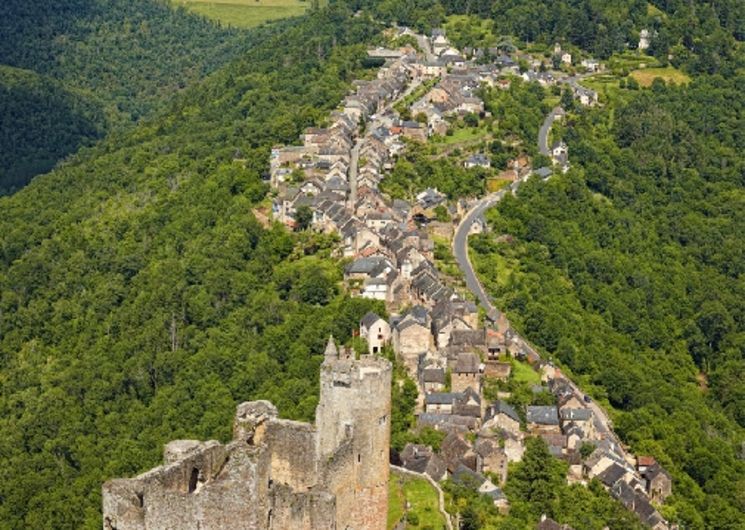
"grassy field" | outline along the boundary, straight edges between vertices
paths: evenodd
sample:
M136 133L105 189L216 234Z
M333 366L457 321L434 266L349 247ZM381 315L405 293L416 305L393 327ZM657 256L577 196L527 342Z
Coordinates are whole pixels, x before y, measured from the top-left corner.
M639 68L647 67L648 68L659 66L657 59L651 56L641 54L637 52L628 50L627 52L613 54L607 61L607 66L612 72L619 73L623 70L627 71Z
M441 530L445 528L445 523L442 516L438 510L438 498L437 493L430 483L423 479L417 479L393 473L390 478L389 485L389 508L387 525L390 530L405 516L407 522L406 528L412 530L429 528L433 530ZM404 509L408 502L409 509Z
M651 85L655 78L660 78L667 83L671 82L675 84L686 84L690 81L690 77L683 72L673 67L667 67L663 68L647 68L633 71L629 74L642 86L647 87Z
M257 26L266 21L275 20L303 14L310 5L310 1L292 0L172 0L173 5L182 6L189 10L220 22L225 25L236 27L248 28Z

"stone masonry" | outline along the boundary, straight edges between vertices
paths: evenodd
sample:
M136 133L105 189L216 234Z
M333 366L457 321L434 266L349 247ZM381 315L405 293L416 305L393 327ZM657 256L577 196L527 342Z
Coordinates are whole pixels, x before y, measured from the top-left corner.
M385 530L388 504L387 488L389 469L391 366L386 359L364 355L358 360L344 353L340 356L333 339L329 339L320 376L320 398L314 425L279 418L276 408L268 401L244 402L237 407L231 442L177 440L165 445L163 465L130 479L113 479L103 485L103 530L215 530L229 528L235 530Z

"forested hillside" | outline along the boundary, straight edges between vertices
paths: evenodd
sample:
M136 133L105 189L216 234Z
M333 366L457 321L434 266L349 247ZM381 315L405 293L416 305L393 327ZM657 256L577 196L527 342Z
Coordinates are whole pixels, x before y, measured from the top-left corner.
M91 143L101 136L104 122L103 111L87 97L66 89L62 83L28 71L0 65L0 156L0 194L5 189L19 188L33 176L50 170L58 160L75 151L81 146Z
M341 8L255 33L251 52L177 99L165 115L83 151L63 167L38 178L17 194L0 199L0 453L0 528L100 528L100 486L106 478L133 475L160 462L162 444L174 438L227 438L235 403L252 398L271 398L285 417L311 418L317 397L317 375L324 343L330 333L344 342L372 302L347 298L339 291L340 265L328 257L329 241L261 227L250 210L268 191L261 179L272 144L293 141L304 127L317 122L342 98L353 78L360 77L364 48L353 45L370 36L376 25Z
M694 72L733 72L736 65L742 66L742 58L734 61L735 42L745 40L745 3L739 0L725 0L689 2L685 0L657 0L650 2L635 0L596 1L590 0L418 0L412 1L392 0L360 0L369 5L381 20L410 25L426 31L442 25L448 14L472 14L495 35L519 44L536 43L551 45L556 42L575 45L605 59L613 53L636 47L641 29L648 29L654 36L649 50L657 59Z
M516 198L509 197L488 215L494 233L471 242L482 279L518 328L545 351L566 365L593 394L614 406L617 432L639 453L651 453L675 474L674 498L666 508L668 516L690 528L742 528L745 523L745 457L741 445L745 439L745 255L745 161L742 156L745 145L745 76L700 77L684 88L656 83L649 90L625 94L628 103L611 103L610 108L579 112L569 122L565 133L575 170L546 182L530 181ZM514 242L496 242L503 232L515 236Z
M202 18L157 0L60 0L53 3L6 0L0 3L0 64L31 71L41 76L26 92L17 84L4 101L1 144L0 191L20 188L32 175L48 170L51 163L113 127L130 124L151 112L176 92L238 55L248 47L248 39L240 32L220 27ZM50 105L63 107L50 112ZM8 73L5 69L1 76L7 80Z

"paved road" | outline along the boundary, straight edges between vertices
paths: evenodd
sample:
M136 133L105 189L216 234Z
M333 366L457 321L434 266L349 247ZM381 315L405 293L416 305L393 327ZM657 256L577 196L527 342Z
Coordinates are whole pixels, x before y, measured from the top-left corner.
M453 241L453 252L460 269L463 272L468 289L476 296L489 315L495 318L499 317L500 313L492 303L489 297L478 280L468 255L468 237L469 231L474 221L481 216L489 208L493 206L497 203L508 193L509 189L504 189L489 195L479 200L477 204L465 215L456 229Z
M498 324L500 331L510 330L513 337L512 342L521 350L526 352L530 358L539 360L541 355L521 336L514 330L505 316L494 305L478 279L468 256L468 235L472 223L488 209L494 206L508 193L516 191L520 185L520 181L516 181L510 187L486 196L478 201L464 217L456 229L453 241L453 252L458 265L464 276L467 287L477 298L492 320ZM605 411L593 401L587 405L593 412L598 433L615 443L626 460L631 461L629 456L622 447L620 441L612 429L612 423ZM547 139L549 130L556 117L554 110L547 117L539 133L538 143L540 148L545 148L548 152ZM575 393L581 397L585 395L574 382L567 378Z
M546 156L550 156L550 152L548 142L548 137L553 123L558 116L557 108L547 115L547 116L539 130L538 139L538 147L540 153Z

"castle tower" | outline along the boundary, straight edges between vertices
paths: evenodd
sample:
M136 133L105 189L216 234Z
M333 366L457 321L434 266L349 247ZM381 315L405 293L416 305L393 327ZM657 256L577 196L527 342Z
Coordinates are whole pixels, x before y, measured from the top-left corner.
M321 368L319 405L316 411L317 449L319 462L327 462L324 480L326 487L336 495L337 525L338 529L371 530L385 529L387 518L391 405L390 399L392 368L388 361L379 357L364 355L359 360L326 355ZM332 339L326 351L331 351Z

